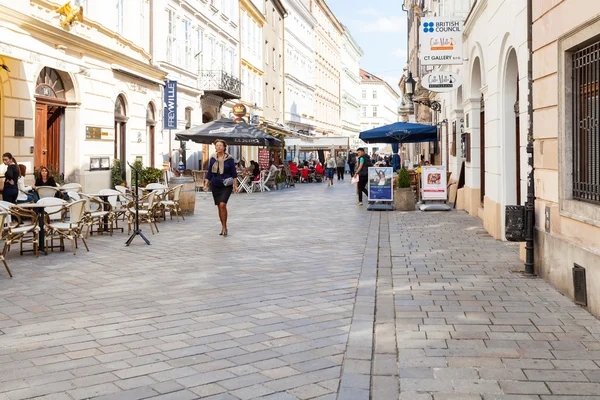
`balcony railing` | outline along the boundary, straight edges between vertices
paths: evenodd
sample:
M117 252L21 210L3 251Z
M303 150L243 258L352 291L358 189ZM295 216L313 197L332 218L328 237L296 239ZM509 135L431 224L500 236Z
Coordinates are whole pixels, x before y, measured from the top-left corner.
M200 85L200 89L204 90L205 93L214 94L221 97L226 100L237 99L241 98L241 80L235 77L222 70L207 70L201 72L199 77Z

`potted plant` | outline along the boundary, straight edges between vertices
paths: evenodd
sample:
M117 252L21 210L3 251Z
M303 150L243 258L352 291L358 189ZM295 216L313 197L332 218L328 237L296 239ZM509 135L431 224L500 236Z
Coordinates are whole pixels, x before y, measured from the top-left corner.
M285 176L282 170L280 172L277 177L276 182L277 186L277 190L283 190L285 187Z
M142 178L141 180L143 184L158 183L162 180L163 173L160 169L152 167L145 167L142 171Z
M123 185L123 173L121 163L119 159L113 159L113 162L111 170L111 181L113 185L113 188L120 185Z
M401 211L415 211L415 197L411 186L410 177L407 168L401 168L398 174L398 181L397 185L394 190L394 205L396 210Z

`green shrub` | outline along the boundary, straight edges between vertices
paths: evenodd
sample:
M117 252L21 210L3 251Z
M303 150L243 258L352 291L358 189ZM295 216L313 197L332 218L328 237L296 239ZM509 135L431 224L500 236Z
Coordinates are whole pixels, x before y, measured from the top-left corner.
M121 185L124 181L123 177L123 173L121 163L119 159L114 159L113 162L111 169L111 180L114 188L115 187Z
M152 167L147 167L142 169L142 182L145 184L155 183L159 183L162 179L163 172L160 169Z
M132 165L136 170L140 171L139 178L139 186L145 185L144 184L144 169L142 161L140 159L136 159L136 160ZM132 169L131 173L132 185L132 186L136 186L138 184L136 180L136 174L135 170Z
M285 175L283 171L280 171L277 177L276 182L276 183L280 184L285 183Z
M398 180L398 188L410 188L411 186L410 177L407 169L403 167L399 172L398 175L399 175Z

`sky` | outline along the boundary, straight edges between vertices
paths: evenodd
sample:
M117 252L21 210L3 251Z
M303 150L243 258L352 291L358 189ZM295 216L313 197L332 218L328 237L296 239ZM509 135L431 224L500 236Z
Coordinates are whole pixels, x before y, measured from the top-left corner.
M385 80L399 93L398 82L406 63L407 27L406 13L402 10L401 1L395 0L372 0L368 1L346 0L325 0L340 22L348 27L353 37L363 50L364 54L361 63L361 68Z

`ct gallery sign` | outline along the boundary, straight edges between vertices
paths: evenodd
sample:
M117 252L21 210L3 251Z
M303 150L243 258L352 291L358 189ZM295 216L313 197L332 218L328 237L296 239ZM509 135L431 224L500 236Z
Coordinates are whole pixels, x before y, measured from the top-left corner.
M454 20L444 17L424 17L422 20L421 31L419 37L420 58L422 65L459 65L463 64L462 47L463 22L459 19Z

